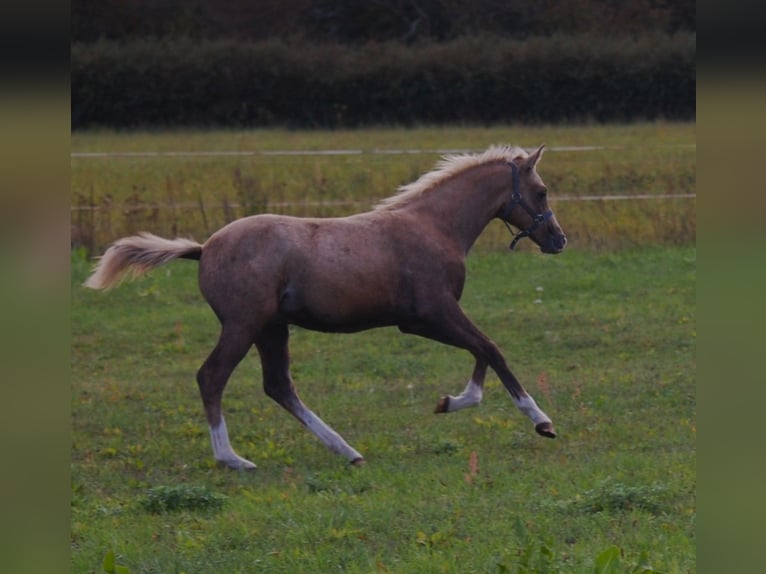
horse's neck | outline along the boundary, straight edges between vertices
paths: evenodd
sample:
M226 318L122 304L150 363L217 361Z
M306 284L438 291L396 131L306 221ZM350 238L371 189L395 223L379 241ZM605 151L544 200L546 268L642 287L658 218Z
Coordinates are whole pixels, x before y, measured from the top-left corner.
M413 209L417 210L419 218L430 218L434 226L441 230L444 235L457 243L464 252L468 251L488 224L494 217L501 205L505 194L511 195L500 167L487 165L476 167L452 178L439 185L440 189L435 189L423 195L420 201L413 204Z

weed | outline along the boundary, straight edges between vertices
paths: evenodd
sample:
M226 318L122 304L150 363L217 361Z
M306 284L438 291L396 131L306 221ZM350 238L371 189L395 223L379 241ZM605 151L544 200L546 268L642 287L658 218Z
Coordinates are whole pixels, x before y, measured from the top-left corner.
M343 473L312 473L307 475L304 482L308 492L314 494L339 495L350 495L350 496L363 494L371 490L373 486L370 482L363 477L355 476L349 476L348 471ZM350 472L355 472L351 468Z
M597 513L602 512L625 512L638 510L657 515L662 513L667 507L668 492L667 488L656 484L648 486L642 486L626 485L609 477L595 488L587 491L573 499L560 503L560 507L569 509L575 512Z
M116 563L116 558L114 552L110 550L105 555L102 563L102 567L103 571L107 574L130 574L129 570L126 566L120 565Z
M438 455L451 455L460 451L461 445L459 441L447 438L443 438L434 442L429 451Z
M649 565L648 558L646 553L642 553L637 562L632 564L625 561L623 550L616 546L610 546L602 552L596 557L594 569L594 574L661 574Z
M140 505L149 513L159 513L188 510L189 511L216 510L222 508L227 497L211 491L207 487L201 486L182 485L159 486L148 489L145 496L140 501Z

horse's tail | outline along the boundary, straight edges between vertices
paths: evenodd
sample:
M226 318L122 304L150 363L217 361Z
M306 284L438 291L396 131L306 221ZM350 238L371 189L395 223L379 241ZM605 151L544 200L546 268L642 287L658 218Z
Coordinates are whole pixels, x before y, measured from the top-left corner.
M178 258L199 260L202 252L202 245L192 240L179 238L171 240L162 238L148 233L141 233L137 235L120 239L110 246L100 259L93 273L83 285L95 289L105 289L116 285L128 271L133 277L139 276L156 267Z

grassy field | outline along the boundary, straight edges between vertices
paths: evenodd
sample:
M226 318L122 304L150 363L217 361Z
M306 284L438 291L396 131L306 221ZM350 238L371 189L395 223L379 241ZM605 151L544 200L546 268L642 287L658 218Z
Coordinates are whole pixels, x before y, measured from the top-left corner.
M528 248L510 255L504 227L491 225L470 257L463 305L476 322L501 346L514 371L557 425L558 440L539 438L490 372L482 406L448 415L431 414L440 395L461 392L474 364L469 354L387 328L354 335L323 335L295 328L292 339L293 374L304 401L368 458L364 468L349 467L262 393L256 352L242 363L227 388L224 406L234 447L260 466L253 474L216 468L193 375L216 341L219 325L197 291L195 262L178 262L105 294L80 288L90 268L87 252L129 231L190 234L200 239L228 219L254 210L333 215L363 209L433 166L438 154L351 156L72 158L73 206L98 206L103 209L73 211L74 244L71 282L72 440L71 571L80 573L127 570L131 573L290 572L418 573L439 572L695 572L696 476L695 321L696 265L694 200L560 202L553 207L573 242L561 256L545 257ZM73 151L288 149L484 148L491 143L611 146L600 151L548 153L539 169L554 194L694 193L696 166L694 125L648 124L624 127L383 130L372 132L285 132L137 134L87 133L72 136Z
M489 376L484 403L478 409L438 416L431 413L440 394L459 392L473 367L470 355L390 329L353 335L323 335L295 329L292 340L295 381L305 400L368 458L367 466L354 469L324 447L261 392L258 357L253 354L236 371L224 399L234 446L260 466L253 474L215 468L193 376L217 336L217 322L196 291L194 263L181 262L106 294L79 289L89 264L77 257L72 266L72 572L99 572L102 559L110 550L132 572L584 572L601 571L633 572L644 560L659 572L695 572L695 248L653 248L610 255L571 251L554 258L524 253L478 252L471 258L464 307L505 351L513 368L555 422L561 435L555 442L536 436L527 419L518 413L494 376ZM621 551L617 570L596 570L597 558L614 546ZM155 512L177 503L181 509Z

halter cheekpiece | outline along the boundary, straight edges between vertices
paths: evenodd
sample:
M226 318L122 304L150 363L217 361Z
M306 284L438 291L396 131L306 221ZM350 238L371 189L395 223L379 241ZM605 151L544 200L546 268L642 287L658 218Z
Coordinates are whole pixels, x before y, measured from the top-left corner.
M513 237L509 249L513 250L518 242L522 239L531 235L537 228L541 224L548 219L553 216L553 210L549 210L543 213L537 213L525 202L520 193L519 172L519 167L512 161L508 162L512 172L512 195L511 199L505 206L500 214L500 218L506 226ZM532 218L532 223L526 228L516 233L515 234L508 220L513 209L519 206L527 212Z

